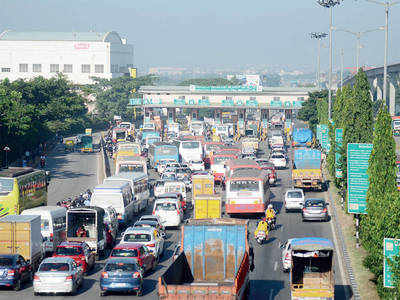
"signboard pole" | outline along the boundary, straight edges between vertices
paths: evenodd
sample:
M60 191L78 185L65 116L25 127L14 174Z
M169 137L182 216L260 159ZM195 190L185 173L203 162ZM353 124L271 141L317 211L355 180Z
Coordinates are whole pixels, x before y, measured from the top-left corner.
M356 248L359 248L360 247L359 238L359 227L360 221L359 223L360 216L359 214L355 214L356 222Z

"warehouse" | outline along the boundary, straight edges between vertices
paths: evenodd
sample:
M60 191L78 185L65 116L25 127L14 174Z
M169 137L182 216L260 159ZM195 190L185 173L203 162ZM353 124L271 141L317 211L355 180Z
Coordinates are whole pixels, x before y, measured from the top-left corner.
M133 46L128 44L126 39L121 38L117 32L41 32L37 31L25 32L7 30L0 33L0 79L8 78L12 81L20 78L29 79L39 76L50 78L58 73L62 73L75 84L88 84L93 82L91 77L97 77L110 79L129 73L129 68L133 68Z

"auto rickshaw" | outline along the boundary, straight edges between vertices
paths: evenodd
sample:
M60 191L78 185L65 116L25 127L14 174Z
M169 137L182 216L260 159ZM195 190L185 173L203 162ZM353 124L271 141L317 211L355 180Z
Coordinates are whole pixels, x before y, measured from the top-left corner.
M69 139L65 141L65 151L72 152L74 152L75 144L73 139Z

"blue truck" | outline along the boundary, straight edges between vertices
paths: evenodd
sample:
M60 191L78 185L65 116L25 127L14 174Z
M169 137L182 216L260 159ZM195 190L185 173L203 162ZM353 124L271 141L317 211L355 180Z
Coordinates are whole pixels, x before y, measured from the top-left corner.
M292 180L294 187L301 188L310 188L322 190L324 186L324 182L322 174L321 165L322 154L320 150L304 148L294 149L293 167L292 172Z
M201 299L244 299L248 296L250 287L249 278L249 273L254 267L254 256L253 249L249 246L247 238L248 234L248 224L246 220L230 219L191 219L182 228L182 240L179 246L180 252L172 264L159 279L158 292L160 299L194 299L192 295L201 295Z
M295 147L311 147L313 143L313 133L311 129L307 128L294 128L292 135L292 146Z

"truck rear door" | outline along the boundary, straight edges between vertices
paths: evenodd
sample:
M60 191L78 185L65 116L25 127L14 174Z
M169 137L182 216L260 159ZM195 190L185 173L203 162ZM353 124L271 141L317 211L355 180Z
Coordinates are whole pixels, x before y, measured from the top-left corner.
M8 223L4 222L5 223L0 223L0 254L6 254L13 253L13 224L9 222Z
M15 243L14 241L15 252L23 256L24 258L29 259L31 258L31 252L30 254L31 244L31 230L30 223L26 222L19 222L14 224L14 235Z

